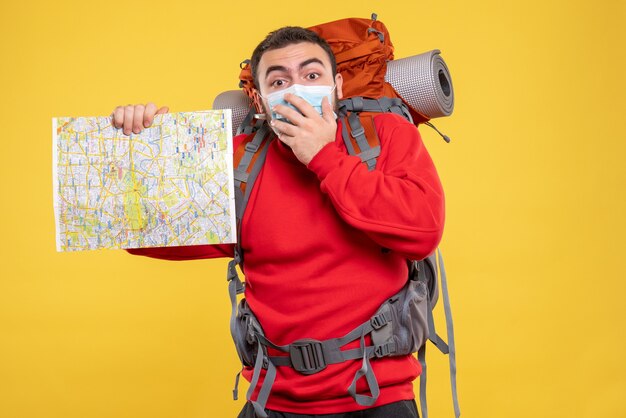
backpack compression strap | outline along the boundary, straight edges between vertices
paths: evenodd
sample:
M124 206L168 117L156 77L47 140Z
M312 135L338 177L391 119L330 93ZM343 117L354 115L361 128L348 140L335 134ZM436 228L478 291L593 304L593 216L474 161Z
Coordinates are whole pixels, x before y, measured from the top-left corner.
M453 323L447 286L447 278L443 258L439 249L437 249L437 263L440 268L435 270L435 280L437 280L437 271L439 271L441 276L441 286L444 302L444 309L448 341L447 345L436 333L434 327L434 322L432 316L432 308L429 300L428 313L429 339L443 354L449 354L449 363L451 387L453 400L453 404L456 418L460 418L460 411L456 380L456 354L454 336ZM418 359L422 367L422 372L420 376L420 395L421 417L428 418L428 412L426 395L427 373L427 368L425 359L426 351L426 343L418 350Z
M403 117L413 124L413 120L406 104L399 98L382 97L378 99L369 99L361 97L352 97L350 98L344 99L339 102L339 114L350 112L360 113L361 112L388 113L388 112L397 114Z

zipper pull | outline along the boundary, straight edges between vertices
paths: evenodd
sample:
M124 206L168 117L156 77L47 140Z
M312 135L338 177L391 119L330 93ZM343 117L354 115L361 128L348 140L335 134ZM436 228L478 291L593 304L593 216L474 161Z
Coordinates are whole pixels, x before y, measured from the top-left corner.
M423 123L435 130L438 134L442 136L443 139L448 143L450 143L451 139L446 135L442 133L429 121Z

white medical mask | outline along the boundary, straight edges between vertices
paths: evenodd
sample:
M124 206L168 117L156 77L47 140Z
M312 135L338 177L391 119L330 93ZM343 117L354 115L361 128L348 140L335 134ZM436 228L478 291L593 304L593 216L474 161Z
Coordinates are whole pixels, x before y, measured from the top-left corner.
M296 107L284 100L284 95L290 93L300 97L310 104L321 116L322 112L322 101L324 97L328 97L329 103L333 104L332 94L336 87L336 85L331 86L321 85L306 85L294 84L285 89L271 93L266 96L260 96L264 99L267 100L272 119L276 119L290 122L283 115L276 113L271 110L276 105L281 104L298 111Z

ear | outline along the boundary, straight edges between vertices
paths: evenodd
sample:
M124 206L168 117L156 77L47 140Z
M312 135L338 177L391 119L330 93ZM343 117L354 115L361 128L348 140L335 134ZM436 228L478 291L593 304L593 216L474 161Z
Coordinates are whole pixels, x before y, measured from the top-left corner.
M253 98L252 100L255 107L257 113L262 113L264 112L262 104L262 99L260 95L260 94L256 88L254 88L253 91Z
M341 74L337 73L335 76L335 80L337 96L340 101L343 97L343 89L342 91L343 83L343 79Z

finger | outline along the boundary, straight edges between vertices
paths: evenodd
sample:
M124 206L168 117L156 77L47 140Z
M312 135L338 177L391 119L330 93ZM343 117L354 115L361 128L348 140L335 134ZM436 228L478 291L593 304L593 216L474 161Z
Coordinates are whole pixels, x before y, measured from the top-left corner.
M144 116L145 108L145 106L141 104L136 104L134 110L133 121L133 125L132 127L133 133L138 134L142 131L143 127L142 125Z
M306 117L312 117L319 116L319 114L312 105L305 100L298 96L290 93L286 93L284 97L285 100L293 105Z
M295 141L295 138L284 133L284 132L281 132L277 133L277 138L282 142L289 146L291 148L293 148L293 145Z
M286 105L280 104L273 107L272 111L291 121L293 125L301 125L304 121L304 116L298 111Z
M292 137L296 136L298 129L297 127L289 123L278 120L273 119L270 121L270 125L274 128L281 133L284 133Z
M126 135L130 135L130 134L132 130L133 118L134 110L134 106L129 104L129 105L125 106L124 108L123 133Z
M146 104L146 105L143 117L143 125L146 129L147 128L152 124L154 116L157 110L157 107L155 103L150 102Z
M123 106L119 106L114 109L113 116L113 126L116 128L121 128L124 120L124 108Z
M334 119L333 110L329 100L328 97L324 97L322 101L322 118L328 122L332 122Z
M157 111L156 111L155 115L168 113L169 109L167 106L163 106ZM154 115L150 120L150 123L151 125L154 119Z

